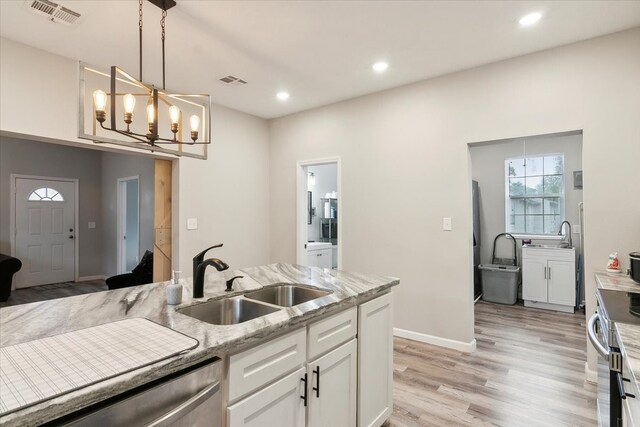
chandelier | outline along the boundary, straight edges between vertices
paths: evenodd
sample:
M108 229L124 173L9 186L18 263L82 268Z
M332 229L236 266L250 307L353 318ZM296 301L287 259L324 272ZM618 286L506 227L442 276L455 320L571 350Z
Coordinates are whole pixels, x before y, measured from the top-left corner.
M95 142L122 143L121 138L115 139L102 137L105 133L98 134L96 124L109 134L115 133L134 143L138 146L144 145L147 149L177 153L181 155L190 155L182 150L182 144L192 145L210 144L209 107L210 102L209 95L191 95L166 91L165 52L165 41L166 37L165 24L168 10L177 4L172 0L147 0L162 10L161 27L162 62L162 88L143 82L142 65L143 0L139 0L138 16L139 44L139 78L136 79L116 66L111 66L108 73L101 72L96 69L81 63L81 127L79 137L91 139ZM84 130L84 95L86 83L101 87L92 91L92 99L85 100L92 105L93 131ZM96 78L87 78L84 72L91 72L108 79L108 87L94 82ZM164 150L157 144L180 145L178 150ZM135 109L142 99L146 103L146 107ZM191 155L193 157L206 158L206 148L205 155ZM188 130L183 124L188 115ZM142 120L137 120L142 110L144 112ZM204 131L199 132L202 124Z

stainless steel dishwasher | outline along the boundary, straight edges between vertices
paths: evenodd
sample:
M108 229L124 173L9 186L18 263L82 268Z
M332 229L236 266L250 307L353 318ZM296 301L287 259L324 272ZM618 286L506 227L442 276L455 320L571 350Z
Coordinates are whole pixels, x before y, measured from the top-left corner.
M112 398L54 422L57 425L80 427L111 426L179 427L206 426L222 427L222 404L220 382L222 371L222 361L216 358L201 363L169 376Z

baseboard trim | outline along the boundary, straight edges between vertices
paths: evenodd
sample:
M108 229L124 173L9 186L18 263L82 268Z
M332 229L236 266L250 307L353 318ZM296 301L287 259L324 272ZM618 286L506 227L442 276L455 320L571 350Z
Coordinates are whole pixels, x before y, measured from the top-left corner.
M474 352L476 348L476 340L474 339L470 342L463 342L417 332L398 328L394 328L394 336L410 339L416 341L452 349L468 353Z
M107 278L107 276L103 275L93 275L91 276L84 276L78 277L77 282L95 280L106 280Z
M597 371L589 369L588 364L589 363L585 362L585 369L586 381L593 384L597 384L598 374L597 376Z

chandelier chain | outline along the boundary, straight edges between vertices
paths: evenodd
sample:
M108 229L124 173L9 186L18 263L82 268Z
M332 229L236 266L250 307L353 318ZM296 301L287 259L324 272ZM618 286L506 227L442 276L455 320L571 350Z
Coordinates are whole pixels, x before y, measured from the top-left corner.
M166 89L165 68L165 22L167 14L167 12L164 8L162 11L161 25L162 55L162 73L163 85L163 89Z
M138 21L139 27L139 80L141 81L143 80L142 75L142 42L143 20L143 0L139 0L139 23Z

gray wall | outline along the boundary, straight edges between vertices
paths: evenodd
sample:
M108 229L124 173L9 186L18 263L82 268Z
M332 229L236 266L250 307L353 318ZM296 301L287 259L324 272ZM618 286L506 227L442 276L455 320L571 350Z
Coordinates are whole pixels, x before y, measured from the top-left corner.
M79 239L79 276L102 275L102 251L101 240L102 223L101 202L102 190L100 182L101 178L101 151L75 148L59 145L0 137L0 252L10 254L10 174L18 174L75 179L79 179L79 222L76 226ZM96 229L88 229L88 222L96 222Z
M307 187L312 193L312 205L315 209L316 214L312 219L312 224L308 226L308 241L318 241L320 236L319 227L319 218L323 217L324 205L320 199L325 197L326 193L337 191L337 163L332 164L313 166L308 167L307 171L315 174L315 185Z
M105 152L102 155L102 215L104 219L104 229L102 245L103 259L102 269L105 275L109 276L117 274L117 179L126 177L139 176L140 212L139 243L139 259L145 250L153 250L154 185L154 158L140 155L124 155L115 153Z
M565 219L572 224L574 231L578 228L578 203L582 201L582 190L574 190L573 185L573 171L582 170L582 133L572 135L556 136L552 135L512 139L508 140L475 145L470 148L472 167L472 178L479 182L481 235L482 239L481 254L482 263L490 263L493 241L497 234L505 232L505 159L522 156L526 142L526 155L564 153ZM500 239L497 248L497 257L509 257L513 250L504 239ZM574 244L579 251L579 234L572 234ZM518 239L518 252L522 240Z

